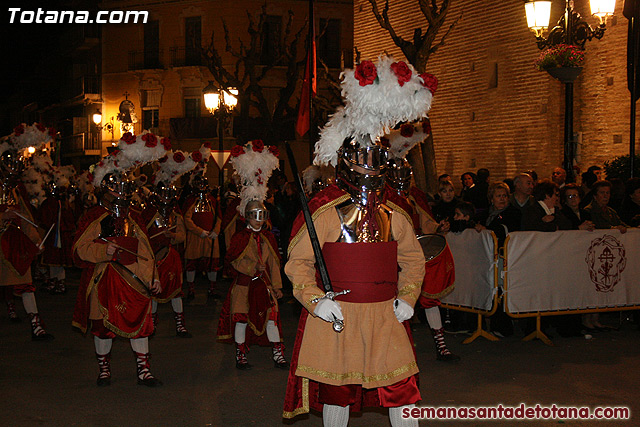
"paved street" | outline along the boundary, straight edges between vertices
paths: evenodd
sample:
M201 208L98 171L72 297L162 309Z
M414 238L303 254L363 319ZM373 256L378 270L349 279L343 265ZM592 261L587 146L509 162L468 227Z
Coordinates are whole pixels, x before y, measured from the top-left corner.
M187 325L195 337L188 339L176 338L171 305L160 305L160 328L151 342L152 370L165 384L159 389L149 389L136 384L134 358L127 340L115 340L112 354L112 386L98 389L94 383L98 372L91 335L83 336L71 329L71 314L76 296L78 272L74 272L68 293L62 297L37 292L38 305L49 331L57 337L53 342L30 342L28 322L21 303L17 301L22 323L10 324L3 307L0 319L0 426L276 426L284 424L281 415L287 372L275 369L270 357L270 349L254 347L249 355L254 370L244 372L234 369L234 347L214 342L220 303L207 303L205 282L199 283L197 299L185 307ZM596 334L592 340L555 338L555 347L549 347L538 341L523 343L518 335L495 343L479 339L468 345L461 344L464 335L447 335L446 339L452 351L463 358L458 365L450 365L435 361L434 345L425 325L416 323L414 333L421 372L420 385L423 399L419 406L518 405L522 402L531 405L630 406L632 414L640 412L640 345L640 333L631 323L624 323L621 330ZM294 304L285 302L281 305L288 359L297 325ZM350 426L388 426L385 411L368 411L351 418ZM531 421L522 425L611 426L639 424L631 422ZM289 423L298 426L320 426L321 416L312 414ZM608 314L603 318L611 324L619 323L619 315ZM444 421L437 425L475 425L479 423ZM486 425L514 425L513 421L482 423ZM435 424L424 420L421 425Z

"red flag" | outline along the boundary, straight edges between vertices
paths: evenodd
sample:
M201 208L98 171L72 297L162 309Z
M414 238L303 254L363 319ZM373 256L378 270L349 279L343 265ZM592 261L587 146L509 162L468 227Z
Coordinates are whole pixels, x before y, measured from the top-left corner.
M296 125L296 132L301 136L305 135L310 128L310 91L312 96L315 96L317 87L316 78L316 55L315 34L313 21L311 21L310 37L311 43L311 47L307 53L307 59L305 69L304 79L302 84L302 88Z

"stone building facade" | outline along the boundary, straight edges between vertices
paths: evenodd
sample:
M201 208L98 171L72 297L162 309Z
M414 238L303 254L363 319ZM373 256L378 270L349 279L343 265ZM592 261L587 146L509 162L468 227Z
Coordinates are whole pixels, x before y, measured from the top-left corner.
M533 62L539 54L534 35L527 27L523 1L483 0L453 0L438 41L455 18L461 18L442 46L430 58L426 69L438 77L439 84L430 115L432 122L438 172L451 174L460 188L458 177L465 171L486 167L491 171L492 181L501 180L524 170L535 169L541 178L549 177L553 168L563 163L564 84L533 68ZM593 164L603 165L606 160L629 153L629 121L630 95L627 89L626 68L627 19L622 16L623 1L618 0L614 17L609 19L604 39L586 42L586 58L583 71L574 84L574 130L578 139L576 166L583 171ZM354 0L354 45L361 53L361 59L373 59L384 51L404 60L400 50L375 20L368 0ZM397 32L410 41L415 27L428 25L415 0L390 0L389 18ZM575 8L593 28L599 23L598 18L590 16L588 0L575 0ZM550 24L554 26L564 11L564 1L553 0ZM385 4L378 0L380 10Z

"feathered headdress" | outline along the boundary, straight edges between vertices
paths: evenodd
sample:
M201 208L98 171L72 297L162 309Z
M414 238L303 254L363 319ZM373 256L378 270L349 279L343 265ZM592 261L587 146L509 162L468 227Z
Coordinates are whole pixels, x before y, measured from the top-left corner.
M10 135L3 137L0 141L0 155L9 150L14 150L22 154L26 150L30 147L34 147L36 151L41 149L46 144L52 141L56 134L54 128L47 128L39 123L34 123L29 126L23 123L14 128L14 130Z
M142 134L135 136L129 132L125 133L119 141L117 149L105 157L98 164L90 166L91 179L94 186L98 187L107 174L117 172L123 173L132 170L145 164L162 158L172 147L168 138L160 138L153 134L145 131Z
M305 190L308 194L313 192L313 183L319 180L324 184L331 180L335 178L335 169L331 166L325 166L311 165L302 171L302 177Z
M174 151L169 151L166 156L160 159L158 163L158 169L152 181L156 185L162 182L169 185L175 182L183 175L189 172L198 166L198 163L186 152L178 150Z
M401 61L396 62L391 58L382 55L376 64L370 61L363 61L353 70L346 70L341 74L342 82L342 95L346 104L335 112L321 131L320 140L316 143L314 164L337 164L337 153L345 139L349 137L364 141L370 140L372 144L398 123L415 121L426 116L431 106L433 87L432 76L426 74L418 75L412 66Z
M279 152L276 146L265 146L262 140L254 140L242 146L238 145L232 148L230 162L240 177L242 188L239 196L241 200L238 210L243 217L247 202L256 200L261 202L265 200L267 193L267 183L273 171L279 167L278 156Z
M426 118L421 121L412 123L405 123L398 129L391 130L390 133L380 139L382 145L389 147L390 157L395 158L405 158L409 151L416 145L422 142L428 137L431 132L429 121Z

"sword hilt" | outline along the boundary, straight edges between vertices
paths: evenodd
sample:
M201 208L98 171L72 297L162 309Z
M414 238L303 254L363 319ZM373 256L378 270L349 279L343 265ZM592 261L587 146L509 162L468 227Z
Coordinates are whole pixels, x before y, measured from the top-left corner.
M334 292L332 291L326 292L324 296L315 298L310 302L316 303L323 299L329 299L335 301L336 296L344 295L350 293L351 291L350 289L346 289L339 292ZM338 319L334 316L334 318L332 322L334 331L338 333L342 332L344 328L344 320Z

